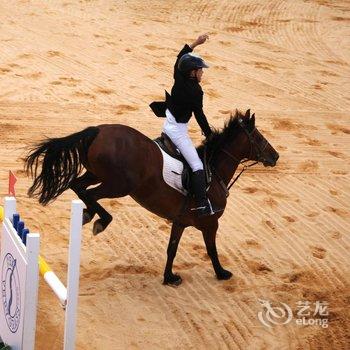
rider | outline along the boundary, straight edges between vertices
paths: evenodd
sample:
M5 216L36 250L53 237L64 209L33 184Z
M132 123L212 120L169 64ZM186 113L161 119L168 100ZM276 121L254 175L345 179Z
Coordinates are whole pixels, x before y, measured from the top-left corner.
M203 68L208 68L208 66L201 57L192 53L193 49L197 46L203 44L209 38L207 34L202 34L190 45L185 45L178 55L174 68L174 84L171 91L171 95L167 99L166 120L164 124L163 131L169 136L172 141L180 151L190 166L193 172L191 179L196 205L195 209L200 216L210 215L214 214L211 204L206 194L206 184L205 175L202 162L188 134L188 124L193 112L198 123L202 131L206 137L210 136L212 132L205 115L203 111L203 91L200 84L203 73Z

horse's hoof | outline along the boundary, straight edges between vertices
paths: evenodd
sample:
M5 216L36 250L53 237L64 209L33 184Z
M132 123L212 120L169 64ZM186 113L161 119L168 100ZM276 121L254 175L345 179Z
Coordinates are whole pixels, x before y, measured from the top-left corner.
M84 225L90 222L93 219L93 215L92 217L89 212L85 209L83 211L83 217L82 224Z
M164 279L163 284L165 285L178 286L182 283L182 279L179 275L175 274L172 274L174 275L164 277Z
M232 273L230 271L226 270L222 270L218 275L217 273L217 278L220 280L227 280L231 278L232 277Z
M93 235L95 235L95 236L103 231L105 228L100 221L101 220L98 220L94 222L93 229Z

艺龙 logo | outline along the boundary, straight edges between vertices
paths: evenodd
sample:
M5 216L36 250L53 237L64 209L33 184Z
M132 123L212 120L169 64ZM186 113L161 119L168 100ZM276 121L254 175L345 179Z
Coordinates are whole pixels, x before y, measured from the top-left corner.
M328 302L324 300L322 301L317 300L313 302L300 300L296 302L296 306L297 310L295 316L295 322L298 326L315 325L321 326L323 328L328 328L328 320L327 316L329 316L328 306L329 306ZM264 325L268 327L275 325L287 324L293 319L293 313L291 307L285 303L279 302L280 306L272 306L270 301L258 299L264 310L258 312L258 320ZM313 305L315 306L314 308L310 307Z
M17 261L12 255L11 253L6 254L2 263L1 276L2 298L5 319L9 329L12 333L16 333L18 329L20 323L21 307L21 302L20 283L17 266Z
M270 302L266 300L259 299L259 303L263 306L263 310L258 313L258 317L261 323L268 327L271 327L271 325L286 324L291 321L293 316L291 308L285 303L280 303L281 306L272 306Z

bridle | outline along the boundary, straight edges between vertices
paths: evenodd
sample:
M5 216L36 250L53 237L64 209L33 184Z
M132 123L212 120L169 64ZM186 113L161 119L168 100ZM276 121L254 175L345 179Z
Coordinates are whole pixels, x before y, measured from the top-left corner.
M229 194L229 190L239 178L245 170L261 162L267 161L262 155L268 145L268 141L264 138L264 143L262 146L255 142L254 137L253 137L257 130L255 126L251 132L249 132L242 118L238 119L239 126L243 129L247 136L250 143L250 150L249 157L244 159L240 160L228 151L224 149L219 150L227 155L239 165L245 163L249 161L252 155L254 150L256 151L257 155L257 161L253 161L253 163L246 165L244 165L242 169L238 175L234 179L233 181L226 186L222 178L218 174L216 170L215 173L219 179L219 183L223 188L228 198Z

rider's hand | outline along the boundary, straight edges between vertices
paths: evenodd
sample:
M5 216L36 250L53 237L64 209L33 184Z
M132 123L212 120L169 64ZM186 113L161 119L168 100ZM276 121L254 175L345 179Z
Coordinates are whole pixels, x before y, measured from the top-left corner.
M191 44L190 47L193 49L197 46L202 44L206 42L205 41L209 39L209 35L207 33L200 35L196 40L196 41Z
M205 43L205 41L209 39L209 37L207 33L200 35L197 39L196 41L197 45L201 45L201 44Z

